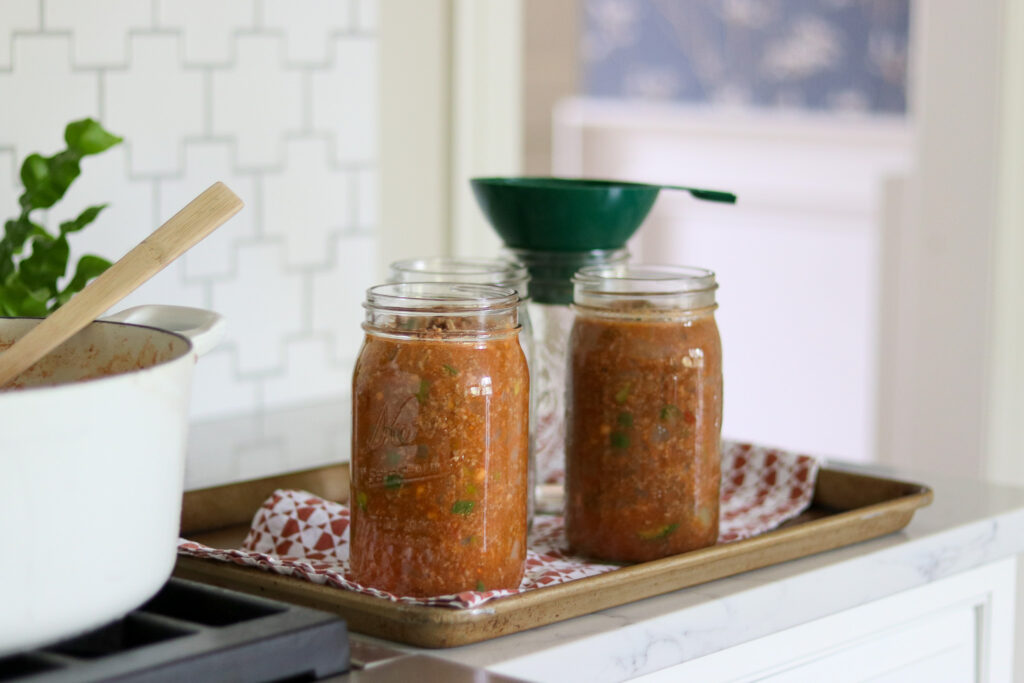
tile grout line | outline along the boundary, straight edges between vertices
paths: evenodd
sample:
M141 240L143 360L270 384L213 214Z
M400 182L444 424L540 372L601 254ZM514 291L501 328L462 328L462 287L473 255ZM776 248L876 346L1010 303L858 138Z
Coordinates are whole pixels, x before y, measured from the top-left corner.
M306 134L313 134L313 77L312 70L308 69L302 69L302 76L303 102L303 119L302 132Z
M105 105L106 91L106 70L102 68L96 69L97 83L97 116L100 123L104 122L106 118L106 109Z
M125 64L75 65L79 58L74 51L75 31L48 32L45 20L48 0L38 0L39 31L25 34L35 38L39 35L61 35L69 42L70 72L94 74L96 111L101 120L116 112L116 101L111 100L110 72L134 69L135 58L146 52L146 43L132 40L136 36L177 36L178 62L170 67L173 72L193 70L201 72L202 113L201 134L176 135L178 168L173 171L135 171L133 160L136 151L129 142L125 147L126 163L118 175L143 187L153 203L149 209L155 227L160 219L161 204L176 187L195 179L200 170L187 167L189 143L229 145L226 173L251 181L253 191L248 199L253 212L253 235L238 240L232 239L226 255L233 267L226 276L201 274L188 278L185 257L175 277L177 285L201 294L200 300L212 310L222 283L239 283L239 254L246 246L271 247L277 250L280 264L271 275L275 280L288 276L299 295L298 330L270 332L277 340L277 360L274 368L242 372L237 342L230 345L230 372L223 386L241 388L259 410L273 403L272 383L292 380L287 352L290 344L313 341L326 345L326 362L331 369L341 367L340 361L353 355L345 336L332 322L314 330L317 310L313 298L320 275L342 270L338 253L349 248L348 237L374 233L357 225L363 203L359 191L363 174L377 172L377 157L353 162L337 162L335 132L316 129L316 74L334 75L337 58L314 62L288 59L286 48L289 34L267 23L267 2L254 0L251 5L252 30L245 32L245 17L230 20L227 29L233 56L228 64L202 59L191 65L184 54L184 41L190 24L178 27L160 23L164 0L151 0L148 6L150 26L146 29L144 20L118 33L125 36ZM278 38L279 68L300 78L303 107L298 131L274 125L276 144L285 148L271 167L239 158L239 146L250 138L238 139L233 132L217 137L215 127L214 77L218 69L245 77L251 70L238 64L237 39L248 34ZM325 146L327 171L343 173L338 187L349 195L349 202L340 216L344 220L326 233L331 250L326 263L288 265L285 259L288 244L281 235L268 233L266 203L272 174L300 180L306 171L288 156L287 143L292 140L313 141ZM348 31L328 33L328 57L336 47L335 37L352 35L365 8L354 1L348 7ZM0 73L14 70L14 44L10 46L11 68L0 68Z
M214 138L213 113L214 108L213 103L214 94L213 85L213 67L207 67L203 69L204 87L204 121L205 135L209 138Z

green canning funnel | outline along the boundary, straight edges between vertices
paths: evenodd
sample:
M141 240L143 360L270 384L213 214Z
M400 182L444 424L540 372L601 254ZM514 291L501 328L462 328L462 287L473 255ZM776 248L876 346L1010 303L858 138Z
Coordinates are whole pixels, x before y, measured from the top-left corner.
M514 249L579 252L593 250L612 250L622 248L646 217L662 189L684 190L698 199L735 204L736 198L733 193L687 187L619 181L549 177L481 177L470 180L476 200L488 220L507 247Z

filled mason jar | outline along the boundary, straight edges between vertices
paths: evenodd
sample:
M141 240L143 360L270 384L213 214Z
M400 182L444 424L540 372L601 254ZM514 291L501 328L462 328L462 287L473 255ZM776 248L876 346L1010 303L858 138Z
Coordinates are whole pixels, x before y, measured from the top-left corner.
M460 283L397 283L376 286L367 291L364 341L354 370L350 506L351 510L350 557L352 578L362 584L400 595L433 596L467 591L518 588L526 558L529 376L525 357L519 343L518 296L510 288Z
M718 536L722 402L722 353L718 328L714 319L716 282L713 272L699 268L645 265L585 267L574 278L574 307L576 315L569 341L570 359L567 386L566 487L566 534L573 553L626 563L645 561L712 545Z

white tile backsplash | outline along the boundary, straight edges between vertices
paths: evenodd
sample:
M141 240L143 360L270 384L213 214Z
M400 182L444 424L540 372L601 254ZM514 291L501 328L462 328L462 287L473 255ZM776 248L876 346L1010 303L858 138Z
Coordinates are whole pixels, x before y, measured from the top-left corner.
M68 35L50 35L17 33L4 27L4 15L0 13L0 32L12 37L13 58L10 68L5 71L0 70L0 145L13 147L19 162L30 152L54 150L62 146L64 126L71 120L98 115L97 74L74 70L70 53L72 37Z
M312 124L315 129L329 131L333 137L335 161L340 164L368 164L376 157L378 76L376 54L376 39L364 36L341 36L334 39L334 63L326 69L315 72L312 77Z
M40 26L40 8L38 0L0 0L0 15L3 25L8 29L0 32L0 69L10 68L11 64L14 33L19 31L28 32L38 31Z
M230 136L237 141L237 164L249 168L284 168L284 139L286 135L299 133L303 119L302 74L299 70L287 68L283 61L283 38L271 35L244 35L237 38L237 63L234 69L214 69L212 76L212 123L214 136Z
M167 303L208 307L224 315L229 326L225 343L201 359L196 372L191 415L201 421L346 398L350 392L351 368L361 340L362 298L375 278L378 181L376 0L18 0L0 0L0 222L16 214L20 160L34 150L49 155L62 147L63 128L69 121L92 115L127 142L82 163L83 174L45 220L51 227L94 203L111 203L94 225L71 238L73 260L89 251L115 260L215 180L223 181L246 201L245 210L119 305ZM253 457L299 437L276 432L272 438L257 433L245 457Z
M355 201L355 227L365 230L373 229L379 223L379 214L378 210L379 204L379 176L375 169L371 168L356 170L355 175L356 182L355 189L356 196Z
M331 35L350 29L352 16L351 0L261 0L264 25L281 29L286 38L286 55L289 63L327 64L330 56Z
M333 339L332 355L336 363L352 364L364 336L360 326L364 317L362 305L366 289L374 284L374 266L377 244L375 237L369 234L352 234L336 239L333 249L332 267L316 273L312 276L311 301L312 330L332 335Z
M184 40L184 63L189 66L215 66L230 67L234 57L234 35L238 30L254 30L256 13L255 0L159 0L157 4L157 20L159 28L177 30Z
M129 152L131 175L173 176L181 173L183 140L202 135L204 122L203 101L203 77L200 72L181 68L181 38L175 34L148 34L132 36L133 61L127 69L107 73L103 99L104 123L124 138Z
M355 6L354 10L355 18L355 28L360 31L370 33L374 33L377 28L378 15L377 0L355 0Z
M304 274L299 271L287 271L284 266L282 249L280 243L258 242L237 247L237 271L232 279L212 284L213 299L212 308L218 312L231 311L231 322L226 337L226 343L234 347L237 355L237 366L242 375L262 374L267 375L283 373L285 360L284 343L287 338L298 337L303 331L305 300ZM274 333L268 334L267 329L273 329Z
M70 33L72 37L74 66L79 67L124 67L129 61L128 37L131 31L152 29L152 12L151 3L137 0L45 0L43 16L46 31L62 31ZM145 45L134 47L145 51ZM136 53L131 59L140 58Z
M257 175L237 172L232 161L233 145L226 141L191 141L184 145L184 174L179 178L161 181L158 206L161 221L171 216L191 199L218 180L223 181L246 203L246 209L235 216L223 229L219 229L203 241L202 248L192 250L183 256L186 282L232 279L235 272L235 245L240 241L254 242L258 235L257 228L260 190Z
M353 188L355 180L351 171L332 169L329 165L329 147L327 139L313 139L291 140L286 145L286 168L298 167L306 169L307 173L302 176L286 173L268 172L264 178L263 226L266 235L280 238L285 244L286 263L290 266L326 266L330 259L328 237L350 226Z
M209 417L255 412L261 408L261 380L240 378L236 370L236 354L234 349L222 344L203 357L194 376L191 409L198 414ZM238 322L227 318L228 331Z
M325 336L321 338L306 337L285 342L285 370L282 375L268 378L264 383L264 403L269 407L286 406L308 401L324 401L348 392L352 379L352 365L335 363L331 356L331 339Z
M69 237L73 254L97 253L111 260L118 258L143 239L155 227L159 218L155 210L156 189L153 183L135 181L130 177L128 157L130 152L126 145L118 145L101 154L84 158L81 163L82 174L71 186L63 199L49 211L50 226L77 215L90 205L109 204L93 225ZM42 150L42 154L51 154L54 148L51 146Z
M15 160L15 155L10 151L0 147L0 207L16 207L19 194L16 188L16 182L18 171Z

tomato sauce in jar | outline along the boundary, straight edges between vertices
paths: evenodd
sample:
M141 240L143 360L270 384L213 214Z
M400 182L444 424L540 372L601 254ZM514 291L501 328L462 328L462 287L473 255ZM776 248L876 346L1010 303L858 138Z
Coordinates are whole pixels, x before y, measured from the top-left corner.
M694 268L631 265L581 269L574 280L576 317L570 339L566 452L566 532L573 552L612 561L634 562L650 560L715 544L718 533L722 399L722 360L720 336L713 316L715 283L713 272Z
M366 334L353 377L353 421L350 504L352 513L350 560L353 580L399 595L432 596L468 591L517 588L523 576L526 555L529 379L526 360L518 339L517 296L513 290L495 286L447 283L402 283L370 288L367 300Z

